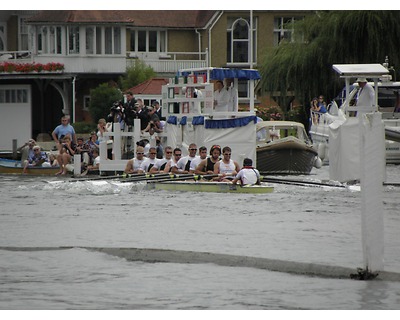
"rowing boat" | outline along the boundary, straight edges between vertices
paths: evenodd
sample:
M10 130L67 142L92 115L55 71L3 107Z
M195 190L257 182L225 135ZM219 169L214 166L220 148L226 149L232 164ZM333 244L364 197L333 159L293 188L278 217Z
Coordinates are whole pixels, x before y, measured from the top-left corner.
M23 168L20 161L8 159L0 158L0 174L22 174ZM60 168L58 166L56 167L31 167L27 168L27 170L26 174L29 175L55 175L58 171L59 173Z
M230 183L231 182L209 182L187 181L167 181L163 182L153 182L155 190L176 191L203 192L231 193L248 193L255 194L270 193L275 189L271 186L263 184L261 185L250 185L242 186Z

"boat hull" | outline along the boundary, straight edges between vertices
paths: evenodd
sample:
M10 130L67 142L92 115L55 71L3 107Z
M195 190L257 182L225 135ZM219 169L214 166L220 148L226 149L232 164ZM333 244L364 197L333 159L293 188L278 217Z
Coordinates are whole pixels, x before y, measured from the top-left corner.
M21 165L20 161L13 160L7 159L0 159L0 174L22 174L23 169ZM58 167L30 167L32 168L27 168L27 172L23 174L30 175L55 175L61 169Z
M310 145L294 137L285 137L285 138L272 141L264 145L258 146L257 151L257 169L264 174L280 174L291 175L310 174L311 171L314 165L315 159L318 155L318 152Z
M237 185L227 182L202 182L180 181L172 181L170 182L158 182L154 183L154 187L156 190L173 191L198 192L205 192L228 193L243 193L260 194L269 193L273 192L274 188L272 186L262 185L243 186Z

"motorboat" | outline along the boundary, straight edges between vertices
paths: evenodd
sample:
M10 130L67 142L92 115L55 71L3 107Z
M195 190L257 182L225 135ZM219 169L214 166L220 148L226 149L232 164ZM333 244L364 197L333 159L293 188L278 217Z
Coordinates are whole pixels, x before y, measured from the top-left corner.
M302 123L291 121L261 121L256 125L257 145L256 151L257 157L257 169L264 174L278 174L293 175L310 174L313 167L321 168L321 160L318 156L318 152L314 149L311 141L308 136Z

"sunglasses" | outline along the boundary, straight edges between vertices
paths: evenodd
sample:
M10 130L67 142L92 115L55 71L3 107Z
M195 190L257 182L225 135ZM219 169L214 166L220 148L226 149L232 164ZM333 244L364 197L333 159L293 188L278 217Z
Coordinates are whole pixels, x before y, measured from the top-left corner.
M172 152L168 152L167 150L166 154L172 154Z
M181 154L175 154L175 156L181 156Z
M143 155L145 153L141 152L136 152L136 154L140 154L138 155L142 154Z
M229 155L230 157L231 153L224 153L224 155Z
M191 148L188 150L193 151L197 151L197 148Z

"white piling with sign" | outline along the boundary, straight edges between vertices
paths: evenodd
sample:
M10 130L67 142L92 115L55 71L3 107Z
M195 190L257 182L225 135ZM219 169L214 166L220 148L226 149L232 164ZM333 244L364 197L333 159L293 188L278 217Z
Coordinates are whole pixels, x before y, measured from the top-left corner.
M370 272L384 271L384 250L383 195L383 183L385 179L385 137L384 126L381 112L375 112L373 113L364 114L359 118L360 138L360 153L361 213L362 235L362 241L364 264L365 269Z

